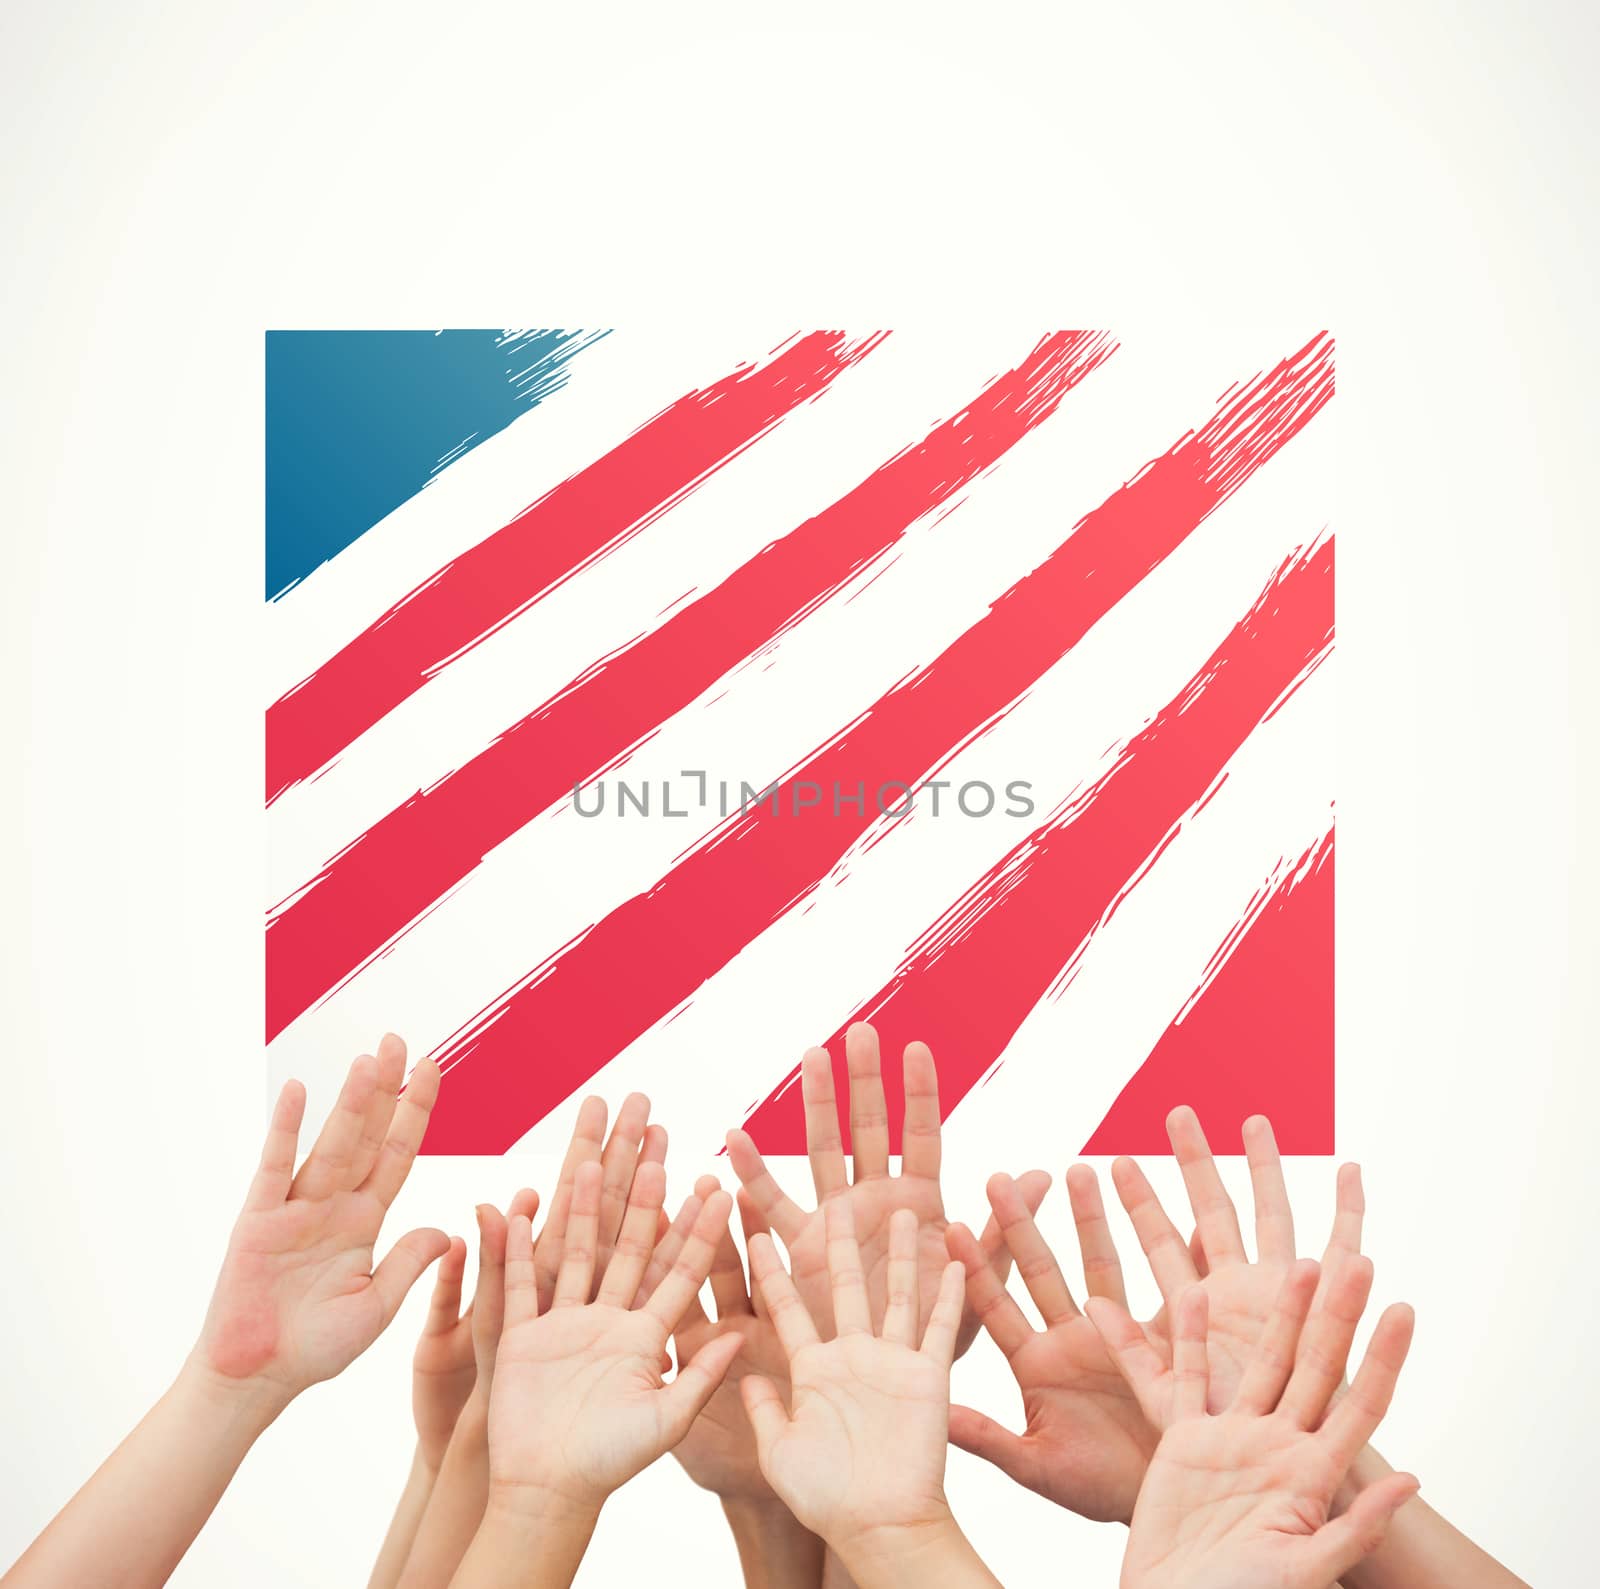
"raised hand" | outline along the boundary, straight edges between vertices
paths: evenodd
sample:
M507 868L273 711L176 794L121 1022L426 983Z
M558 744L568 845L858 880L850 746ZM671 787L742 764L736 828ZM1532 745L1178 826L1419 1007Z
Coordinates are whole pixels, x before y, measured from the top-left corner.
M669 1383L663 1383L662 1360L671 1333L706 1278L733 1205L720 1189L705 1198L676 1260L641 1308L631 1306L653 1250L666 1174L657 1164L639 1166L615 1247L596 1292L594 1282L602 1205L601 1167L587 1162L576 1173L564 1251L549 1310L540 1313L530 1226L521 1216L511 1222L506 1270L505 1324L497 1354L489 1424L492 1496L513 1502L554 1500L596 1511L611 1492L683 1438L739 1351L739 1336L722 1336L702 1348Z
M452 1247L439 1230L413 1230L374 1268L373 1257L384 1215L407 1177L437 1093L440 1075L431 1061L418 1064L402 1099L405 1051L398 1038L385 1037L376 1055L356 1060L334 1110L298 1175L294 1165L306 1094L298 1082L285 1086L277 1101L260 1163L228 1247L200 1337L172 1386L4 1577L16 1589L72 1584L113 1584L134 1589L166 1583L254 1442L302 1389L339 1372L377 1338L425 1267Z
M1390 1475L1359 1492L1343 1516L1332 1518L1333 1496L1388 1409L1413 1331L1412 1312L1401 1304L1385 1310L1349 1392L1330 1410L1371 1286L1372 1264L1360 1257L1336 1259L1322 1306L1307 1324L1320 1273L1311 1260L1293 1264L1239 1383L1218 1410L1209 1372L1207 1293L1196 1285L1177 1302L1170 1368L1122 1307L1101 1298L1088 1303L1092 1318L1150 1421L1163 1431L1136 1506L1121 1581L1124 1589L1325 1589L1378 1546L1393 1515L1417 1490L1410 1475Z
M822 1333L832 1333L831 1298L827 1272L824 1210L830 1201L841 1198L850 1205L859 1241L871 1318L880 1322L886 1309L889 1224L896 1211L908 1210L917 1220L919 1302L924 1312L931 1311L948 1258L943 1237L947 1222L940 1185L941 1123L937 1075L931 1051L921 1042L909 1043L903 1055L904 1105L901 1173L890 1175L889 1126L877 1034L869 1024L858 1021L846 1033L854 1178L847 1171L830 1059L825 1048L809 1049L801 1063L809 1156L818 1207L809 1215L781 1190L747 1132L731 1131L726 1139L731 1163L762 1219L780 1236L788 1252L795 1284ZM1004 1272L1010 1263L994 1221L988 1223L980 1242L988 1258ZM1048 1185L1048 1175L1028 1174L1018 1182L1024 1200L1035 1209ZM975 1312L965 1310L958 1333L956 1353L964 1352L979 1328Z
M1224 1186L1195 1111L1185 1105L1171 1112L1167 1127L1196 1222L1195 1241L1187 1244L1167 1215L1142 1171L1131 1158L1117 1159L1112 1176L1166 1305L1146 1329L1153 1346L1170 1356L1170 1315L1179 1295L1198 1282L1208 1299L1208 1348L1213 1405L1226 1406L1240 1382L1296 1253L1294 1224L1271 1124L1262 1116L1251 1117L1242 1126L1254 1194L1257 1256L1251 1261L1246 1251L1235 1207ZM1323 1260L1324 1275L1332 1274L1340 1259L1359 1254L1364 1208L1359 1167L1348 1163L1339 1169L1335 1218Z
M404 1235L376 1268L373 1259L383 1219L409 1174L439 1088L439 1071L430 1059L418 1063L402 1096L406 1048L392 1034L381 1041L376 1057L362 1056L351 1068L335 1108L298 1174L293 1167L306 1094L296 1081L286 1085L278 1100L259 1168L230 1241L195 1356L205 1367L227 1380L260 1380L291 1395L340 1371L377 1339L422 1271L449 1249L449 1238L435 1229L419 1229Z
M949 1253L965 1266L968 1303L1005 1357L1022 1393L1026 1428L1019 1436L969 1406L951 1407L950 1440L958 1446L991 1461L1018 1482L1089 1519L1128 1522L1158 1436L1089 1319L1079 1311L1054 1256L1011 1176L995 1175L988 1184L988 1197L1005 1244L1046 1326L1035 1331L966 1226L953 1225L945 1232ZM1068 1173L1068 1186L1082 1253L1087 1293L1125 1304L1122 1277L1093 1172L1081 1164Z
M962 1313L963 1277L959 1263L943 1267L924 1331L920 1331L919 1234L912 1211L897 1209L889 1218L884 1270L886 1305L876 1330L850 1200L835 1197L825 1205L826 1251L834 1338L825 1341L768 1235L759 1232L750 1239L751 1268L790 1364L791 1404L769 1378L748 1374L741 1384L764 1475L802 1524L825 1539L859 1585L905 1581L912 1572L930 1582L994 1583L955 1525L943 1488L949 1405L949 1377Z

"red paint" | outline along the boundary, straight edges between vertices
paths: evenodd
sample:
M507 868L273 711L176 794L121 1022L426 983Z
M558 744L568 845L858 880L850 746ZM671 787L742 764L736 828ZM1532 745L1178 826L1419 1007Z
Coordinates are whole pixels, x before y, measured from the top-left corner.
M726 823L653 887L620 906L499 999L447 1043L439 1057L451 1073L433 1117L426 1148L435 1153L501 1152L630 1042L671 1012L772 922L810 894L869 824L867 814L818 806L798 817L756 808ZM875 788L886 780L924 778L996 719L1210 513L1321 410L1333 393L1332 342L1320 336L1290 359L1231 394L1217 413L1083 519L1051 557L998 599L984 618L825 746L784 784L785 794L801 781Z
M882 335L852 343L837 333L817 332L796 339L765 364L745 368L679 399L609 452L558 485L509 523L436 572L269 709L266 718L266 793L269 806L286 788L315 774L460 654L472 648L581 569L624 543L877 346Z
M1045 338L1017 368L1001 376L956 415L884 465L840 500L757 554L706 595L563 688L470 761L386 816L347 847L269 923L267 938L267 1039L403 934L492 850L544 809L614 762L717 679L788 629L891 547L912 523L959 491L1056 409L1063 395L1108 357L1115 344L1099 333L1069 332Z
M1174 1020L1081 1151L1087 1154L1168 1154L1165 1116L1181 1102L1195 1106L1216 1153L1243 1154L1242 1122L1253 1114L1267 1114L1283 1153L1324 1155L1334 1153L1334 931L1335 927L1334 840L1332 829L1265 897L1218 952L1206 984L1184 1014Z
M929 1042L939 1063L941 1106L945 1115L996 1065L1026 1016L1064 975L1069 977L1096 932L1222 777L1227 762L1266 714L1320 661L1333 640L1334 560L1331 538L1305 557L1284 564L1257 602L1185 687L1122 751L1104 775L994 866L921 937L888 985L849 1019L872 1020L886 1052L896 1056L913 1038ZM764 1152L805 1153L802 1101L792 1075L754 1113L746 1125ZM902 1103L898 1065L889 1065L884 1076L896 1153ZM841 1097L846 1095L843 1036L847 1020L830 1041Z

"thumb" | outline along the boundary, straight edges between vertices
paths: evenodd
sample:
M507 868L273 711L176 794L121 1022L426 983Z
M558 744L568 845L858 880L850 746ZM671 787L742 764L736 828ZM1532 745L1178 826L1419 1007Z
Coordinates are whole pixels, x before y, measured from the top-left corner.
M789 1421L789 1415L783 1399L770 1379L760 1375L746 1375L741 1382L743 1404L751 1423L757 1446L758 1459L764 1474L772 1444L782 1433Z
M393 1319L409 1291L427 1268L450 1249L450 1239L441 1229L421 1228L410 1232L399 1239L373 1273L372 1282L382 1307L382 1328L386 1328Z
M1318 1564L1315 1570L1318 1582L1333 1582L1345 1576L1380 1545L1395 1513L1419 1491L1419 1482L1412 1474L1389 1474L1361 1491L1344 1514L1326 1524L1306 1543L1308 1552Z
M729 1367L743 1346L743 1337L730 1331L707 1343L679 1371L673 1381L656 1393L661 1397L670 1445L676 1445L688 1432L692 1424L723 1380Z
M952 1444L991 1463L1019 1483L1030 1486L1030 1479L1023 1474L1031 1466L1029 1449L1023 1439L984 1414L964 1405L952 1404L949 1417L949 1439Z

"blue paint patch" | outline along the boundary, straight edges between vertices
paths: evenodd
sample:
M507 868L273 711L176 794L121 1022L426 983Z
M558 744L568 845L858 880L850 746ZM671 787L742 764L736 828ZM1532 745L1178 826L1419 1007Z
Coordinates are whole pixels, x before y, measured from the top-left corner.
M266 599L280 597L428 484L437 474L565 384L570 360L605 332L449 330L441 331L272 331L266 337Z

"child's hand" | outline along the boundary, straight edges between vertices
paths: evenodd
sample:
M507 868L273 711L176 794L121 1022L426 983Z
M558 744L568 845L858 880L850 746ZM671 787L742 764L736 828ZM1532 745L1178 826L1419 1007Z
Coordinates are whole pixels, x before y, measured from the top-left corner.
M822 1334L832 1334L824 1210L831 1199L840 1198L851 1206L873 1321L884 1316L888 1227L897 1210L910 1210L917 1222L919 1305L924 1314L932 1309L948 1259L943 1235L947 1224L941 1189L941 1117L935 1061L926 1043L907 1044L903 1058L904 1109L900 1173L892 1176L889 1167L889 1122L877 1034L870 1024L857 1021L846 1034L853 1178L846 1166L830 1055L822 1048L807 1051L800 1066L808 1150L818 1207L808 1214L781 1190L749 1135L741 1130L728 1133L729 1160L762 1217L785 1243L796 1287ZM1004 1278L1011 1262L992 1219L981 1234L982 1249ZM1017 1183L1029 1207L1036 1207L1048 1185L1048 1176L1029 1173ZM979 1329L976 1314L967 1309L958 1334L957 1355L966 1350Z
M1343 1516L1329 1520L1335 1492L1387 1410L1413 1332L1412 1310L1399 1305L1384 1312L1349 1393L1329 1412L1371 1284L1371 1263L1360 1257L1344 1259L1329 1282L1324 1304L1306 1325L1320 1271L1311 1260L1293 1264L1255 1352L1223 1410L1208 1414L1207 1294L1194 1286L1178 1301L1170 1367L1123 1309L1101 1298L1088 1303L1092 1318L1152 1423L1164 1431L1139 1494L1121 1580L1124 1589L1326 1589L1377 1547L1393 1515L1418 1489L1410 1475L1390 1475L1360 1492Z
M596 1513L611 1492L682 1439L726 1372L741 1343L736 1335L717 1338L698 1352L669 1385L663 1383L664 1351L672 1330L703 1284L733 1204L719 1189L704 1201L676 1261L641 1308L631 1306L652 1254L665 1187L665 1172L657 1162L639 1164L609 1264L591 1303L602 1214L602 1167L589 1161L575 1175L562 1257L549 1310L541 1313L530 1222L520 1215L511 1221L507 1246L504 1325L495 1362L489 1421L491 1510L549 1517Z
M1110 1358L1097 1330L1077 1308L1062 1272L1011 1177L997 1174L988 1182L989 1199L1008 1250L1045 1324L1035 1331L966 1227L953 1224L946 1233L949 1253L966 1267L968 1303L1007 1359L1022 1394L1027 1428L1018 1436L969 1406L951 1408L951 1442L996 1464L1013 1479L1090 1519L1128 1522L1159 1436ZM1081 1164L1068 1173L1068 1187L1082 1251L1087 1295L1126 1300L1094 1172Z
M945 1265L919 1349L919 1236L915 1214L903 1208L890 1215L884 1280L886 1304L880 1332L875 1334L850 1199L832 1198L825 1204L826 1250L835 1338L825 1342L768 1235L758 1233L750 1241L751 1265L767 1309L789 1358L792 1408L770 1380L751 1374L741 1384L764 1475L801 1523L824 1538L859 1584L900 1579L913 1559L989 1582L955 1524L943 1488L949 1412L949 1380L965 1298L961 1264Z
M439 1089L439 1071L430 1059L418 1063L401 1098L406 1049L397 1037L387 1036L375 1057L363 1056L352 1066L335 1108L298 1175L293 1167L306 1096L299 1083L290 1082L279 1097L258 1171L232 1236L195 1355L198 1365L228 1382L258 1381L285 1398L340 1372L377 1338L423 1270L450 1248L449 1238L434 1228L411 1231L374 1267L374 1251L385 1214L407 1178Z

